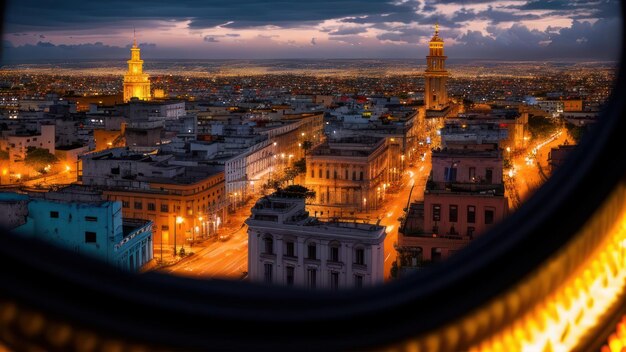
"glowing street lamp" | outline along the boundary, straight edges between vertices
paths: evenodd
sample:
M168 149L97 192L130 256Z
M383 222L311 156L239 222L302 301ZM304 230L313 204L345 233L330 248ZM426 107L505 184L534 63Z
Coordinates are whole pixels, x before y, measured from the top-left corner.
M175 257L177 253L176 246L177 231L177 227L184 222L184 218L180 216L177 216L175 220L176 224L174 234L174 257Z

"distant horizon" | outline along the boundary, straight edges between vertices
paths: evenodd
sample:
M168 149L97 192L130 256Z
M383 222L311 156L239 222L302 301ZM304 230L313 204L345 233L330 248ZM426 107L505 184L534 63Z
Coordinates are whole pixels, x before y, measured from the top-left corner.
M373 57L335 58L331 57L315 58L282 57L270 58L173 58L166 57L152 58L143 56L144 64L150 66L150 61L154 62L169 61L185 61L189 62L200 61L214 61L218 62L231 61L336 61L365 61L369 60L382 61L424 61L424 66L426 63L426 58L394 57ZM619 59L578 58L563 58L511 59L459 57L448 57L447 61L448 63L460 61L470 62L475 61L480 61L499 62L503 63L510 62L522 62L573 63L595 63L599 62L608 63L619 63ZM69 62L123 61L125 64L129 57L102 57L100 58L79 58L29 59L25 60L19 59L10 59L0 63L0 67L5 65L28 64L37 64Z

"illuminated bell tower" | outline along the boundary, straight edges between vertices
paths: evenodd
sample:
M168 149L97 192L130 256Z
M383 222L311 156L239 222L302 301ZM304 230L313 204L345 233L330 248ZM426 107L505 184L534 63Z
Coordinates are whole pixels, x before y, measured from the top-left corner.
M148 74L143 73L143 60L140 59L140 50L137 44L135 36L133 39L133 45L131 48L131 59L127 61L128 65L128 70L124 77L123 89L124 93L124 102L128 102L133 96L141 100L150 100L150 83Z
M425 72L425 94L424 101L426 109L431 110L443 110L448 104L448 98L446 85L449 74L445 68L445 62L448 56L444 56L444 42L439 36L439 25L435 24L435 33L429 44L429 54L427 57L427 68Z

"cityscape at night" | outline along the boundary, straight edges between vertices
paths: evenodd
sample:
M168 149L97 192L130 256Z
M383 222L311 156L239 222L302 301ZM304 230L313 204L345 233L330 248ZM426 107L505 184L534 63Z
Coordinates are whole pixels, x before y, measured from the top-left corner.
M223 279L324 291L364 288L398 281L447 260L520 208L558 169L596 125L609 102L618 74L621 22L617 0L581 1L362 1L322 1L311 4L251 1L227 5L220 1L174 5L163 2L134 1L127 9L104 10L101 3L69 1L61 4L32 0L7 3L0 70L0 210L0 225L15 236L34 238L139 275L158 273L204 280ZM536 349L566 351L574 342L564 339L559 347Z

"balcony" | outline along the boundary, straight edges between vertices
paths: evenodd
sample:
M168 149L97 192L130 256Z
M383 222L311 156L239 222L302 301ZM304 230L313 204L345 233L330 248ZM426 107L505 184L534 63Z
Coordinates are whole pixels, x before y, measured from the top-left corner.
M426 192L431 193L447 193L462 194L485 195L495 195L500 196L504 195L504 184L471 183L451 182L437 182L429 180L426 185Z

